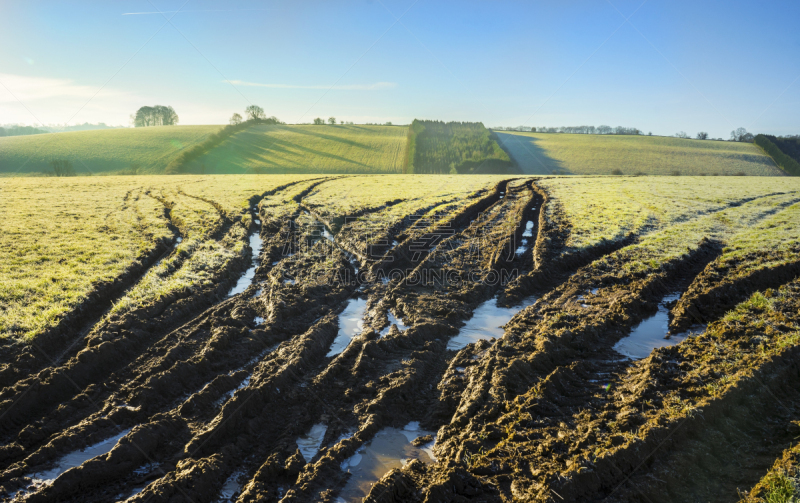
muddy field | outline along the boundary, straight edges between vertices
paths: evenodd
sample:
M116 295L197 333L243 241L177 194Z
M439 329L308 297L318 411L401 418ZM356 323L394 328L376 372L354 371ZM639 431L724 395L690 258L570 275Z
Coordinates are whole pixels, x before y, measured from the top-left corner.
M575 251L568 249L572 225L548 190L534 178L504 178L463 198L414 202L390 227L365 230L365 221L404 206L405 200L387 195L385 203L344 213L312 201L314 192L338 179L322 178L285 184L250 200L249 218L225 216L212 234L219 243L247 242L242 252L214 271L212 284L180 291L119 315L108 315L109 307L156 263L176 254L171 243L163 243L101 301L88 303L70 330L24 342L5 342L0 366L0 498L4 501L166 502L515 501L737 501L755 488L800 433L800 248L767 249L725 261L728 243L712 233L686 244L682 252L644 261L648 267L629 267L658 246L637 232ZM798 204L797 193L782 193L778 209L753 218L765 219ZM736 201L715 211L747 211L749 202Z

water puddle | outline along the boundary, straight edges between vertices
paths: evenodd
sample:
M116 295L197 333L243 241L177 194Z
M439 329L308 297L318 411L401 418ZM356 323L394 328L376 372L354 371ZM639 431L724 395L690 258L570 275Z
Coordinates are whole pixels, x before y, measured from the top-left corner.
M254 232L249 238L249 242L252 252L252 261L251 266L239 279L236 284L231 290L228 295L228 298L241 293L250 285L254 277L257 266L260 253L262 248L263 242L258 232Z
M534 223L533 221L527 221L526 226L526 228L522 235L524 237L531 237L533 236L532 231L533 231Z
M32 479L34 488L38 488L51 483L59 476L66 471L72 468L76 467L93 458L110 452L120 439L129 433L131 430L130 428L118 434L81 450L75 451L66 455L59 460L54 468L43 472L36 472L27 476Z
M472 317L460 330L458 334L447 343L447 350L459 350L474 342L485 339L502 337L504 332L502 326L509 322L516 313L535 302L536 297L530 297L523 300L521 304L513 307L505 308L497 306L497 298L495 297L479 305L475 310Z
M394 316L391 310L387 310L387 316L389 323L380 333L380 338L388 334L392 326L392 325L396 325L399 331L402 332L408 329L410 327L405 325L402 321Z
M649 356L653 349L677 344L687 338L690 333L674 334L668 334L669 328L669 310L665 304L679 299L680 294L672 294L664 297L659 304L657 312L634 327L629 335L616 343L613 349L622 355L633 360L643 359Z
M528 240L526 239L522 239L521 244L516 250L515 253L517 256L522 255L528 250Z
M310 462L319 450L325 434L327 430L327 424L314 424L308 433L299 437L296 442L304 459L307 463Z
M410 443L419 436L433 435L435 433L419 429L419 422L411 422L402 429L392 428L385 428L378 432L370 442L358 449L356 453L342 463L341 469L352 474L336 501L343 503L361 501L369 492L375 482L392 469L402 467L414 458L428 464L435 462L432 449L436 439L418 448Z
M178 247L182 241L183 239L184 238L180 237L181 236L177 237L173 246L174 249Z
M356 298L350 300L343 312L339 315L338 320L339 327L338 334L333 343L326 357L334 356L342 352L349 344L352 339L363 331L364 327L363 318L365 313L367 300Z

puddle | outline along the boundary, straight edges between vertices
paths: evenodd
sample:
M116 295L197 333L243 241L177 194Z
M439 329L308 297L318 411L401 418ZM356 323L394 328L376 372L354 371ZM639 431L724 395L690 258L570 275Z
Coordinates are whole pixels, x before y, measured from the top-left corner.
M525 253L528 249L528 240L526 239L522 239L521 244L516 250L515 253L517 255L521 255Z
M355 298L350 300L344 310L338 317L339 329L338 334L333 343L327 357L334 356L342 352L349 344L352 339L363 331L364 327L363 319L367 303L366 299Z
M475 310L472 316L460 330L458 334L447 343L447 350L461 350L467 345L485 339L502 337L504 332L503 326L518 312L535 302L536 297L525 298L520 305L508 308L497 307L497 298L495 297L479 305Z
M356 453L342 463L341 469L352 474L336 500L343 503L361 501L368 494L374 483L393 468L400 468L413 458L428 464L435 462L432 450L435 440L421 447L415 447L410 442L420 436L431 435L435 433L419 429L419 422L411 422L402 429L392 428L385 428L378 432L370 442L358 449Z
M258 265L258 260L262 247L263 243L259 233L255 232L249 237L249 242L252 252L252 261L251 266L239 279L236 284L231 290L228 295L228 298L241 293L250 285L254 277L256 269Z
M265 320L264 319L263 317L256 316L254 319L254 323L257 325L259 325L263 324Z
M399 331L402 332L408 329L410 327L405 325L402 321L395 317L391 311L392 310L387 310L387 315L389 323L379 334L382 337L388 334L392 326L392 325L396 325Z
M393 240L392 243L392 247L394 247L398 246L399 242L397 240Z
M664 338L668 335L669 325L669 310L664 304L678 299L681 294L671 294L663 298L656 313L643 321L631 330L630 335L617 342L613 348L617 352L626 357L633 360L643 359L649 356L653 349L677 344L687 338L690 332L679 334L673 334L668 338Z
M261 223L261 221L257 219L254 220L254 221L256 225L260 225Z
M238 479L245 473L241 470L237 470L229 476L229 477L225 482L220 492L220 496L217 500L217 503L233 503L237 500L234 496L240 492L242 486Z
M532 221L527 221L526 226L526 228L522 235L524 237L531 237L533 236L532 231L534 226L534 222Z
M33 485L37 488L50 483L67 470L76 467L93 458L110 452L120 439L129 433L131 430L130 428L114 436L78 451L75 451L66 455L59 460L54 468L43 472L36 472L27 476L33 480Z
M308 464L319 450L325 434L327 430L327 425L323 424L315 424L306 435L301 435L296 441L298 447L304 459Z

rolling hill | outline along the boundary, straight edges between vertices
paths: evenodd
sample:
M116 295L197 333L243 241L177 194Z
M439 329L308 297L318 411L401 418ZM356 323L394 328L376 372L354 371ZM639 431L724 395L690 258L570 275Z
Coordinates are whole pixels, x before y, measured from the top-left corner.
M190 125L141 128L129 128L81 131L0 138L0 176L17 173L22 175L51 173L50 160L63 159L70 161L78 174L110 174L126 170L138 163L140 173L161 173L172 158L183 149L198 144L222 127L214 125Z
M786 174L776 167L772 160L753 144L715 141L705 141L654 136L599 135L535 133L495 131L499 142L525 174L553 174L608 175L617 170L626 175L642 174L649 175L735 175L739 174L769 176Z
M188 164L186 173L227 173L401 173L406 147L407 127L394 126L338 125L257 125L236 133L217 147Z

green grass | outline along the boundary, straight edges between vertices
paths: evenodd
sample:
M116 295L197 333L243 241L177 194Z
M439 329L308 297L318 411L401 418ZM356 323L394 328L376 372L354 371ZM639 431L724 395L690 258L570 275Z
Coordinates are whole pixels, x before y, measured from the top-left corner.
M625 175L672 175L676 174L705 176L716 175L735 175L739 174L776 176L785 174L755 145L747 143L696 140L651 136L560 134L509 132L496 132L501 145L507 150L512 158L526 174L545 174L606 175L617 174L616 169Z
M165 126L160 127L95 130L0 138L0 176L17 173L22 175L52 173L50 161L54 159L65 159L70 161L78 174L111 174L126 170L138 162L142 173L161 173L172 158L183 149L201 142L209 135L219 130L222 126Z
M786 196L788 201L799 195L800 181L793 178L743 177L577 177L553 177L542 179L536 182L550 193L552 203L547 209L549 219L557 219L560 212L572 228L567 244L568 251L579 251L606 241L616 241L632 233L640 237L726 208L731 202L778 192L794 192ZM765 229L772 229L770 235L790 240L797 234L787 233L787 228L796 228L786 218L791 214L773 216L764 223ZM758 232L765 237L765 232Z
M407 128L396 126L331 125L323 126L295 125L278 125L274 126L258 125L235 134L219 146L187 165L188 173L222 173L231 174L254 173L297 173L401 173L405 153Z

